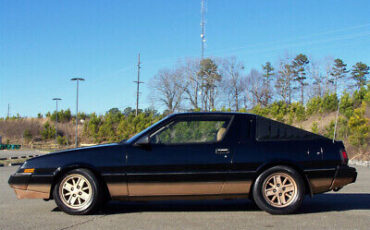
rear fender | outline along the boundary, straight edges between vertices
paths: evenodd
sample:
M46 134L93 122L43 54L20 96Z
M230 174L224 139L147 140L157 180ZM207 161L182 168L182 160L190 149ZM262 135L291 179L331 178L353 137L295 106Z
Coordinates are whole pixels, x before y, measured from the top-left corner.
M275 161L271 161L263 164L258 167L256 171L256 176L253 181L251 188L251 191L257 178L261 173L269 168L279 165L282 165L290 167L297 171L301 176L304 181L306 190L306 194L309 194L312 198L313 194L312 189L308 179L304 172L303 171L298 165L291 161L287 160L281 161L283 160L277 160Z

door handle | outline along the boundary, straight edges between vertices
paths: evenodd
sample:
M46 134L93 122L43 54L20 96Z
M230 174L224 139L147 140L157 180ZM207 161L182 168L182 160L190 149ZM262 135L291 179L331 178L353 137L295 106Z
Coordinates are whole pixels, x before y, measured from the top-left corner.
M215 150L215 154L229 154L230 152L231 151L227 148L218 148L216 149Z

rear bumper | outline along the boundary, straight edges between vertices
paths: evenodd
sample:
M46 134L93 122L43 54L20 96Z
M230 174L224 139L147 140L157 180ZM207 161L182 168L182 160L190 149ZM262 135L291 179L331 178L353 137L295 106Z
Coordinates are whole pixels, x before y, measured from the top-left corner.
M30 183L32 175L28 173L16 173L12 175L11 175L8 181L8 183L14 190L18 199L30 198L33 199L49 199L50 197L50 187L52 187L48 184L42 184Z
M357 177L357 173L355 168L347 166L338 166L334 179L330 188L330 190L334 189L338 189L348 184L353 183L356 181Z

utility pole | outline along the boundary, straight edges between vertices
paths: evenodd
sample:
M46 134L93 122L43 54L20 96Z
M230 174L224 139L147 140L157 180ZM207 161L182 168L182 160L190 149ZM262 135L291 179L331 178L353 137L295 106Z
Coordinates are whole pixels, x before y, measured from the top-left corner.
M58 131L57 127L58 121L58 101L63 100L60 98L53 98L52 101L53 99L56 103L56 116L55 128L56 130L55 135L55 139L57 142Z
M71 81L75 81L77 82L76 95L76 124L75 143L76 149L78 146L78 103L79 87L79 81L83 81L86 79L82 78L72 78Z
M8 119L10 116L10 104L8 103L7 117Z
M138 116L139 102L139 98L140 94L139 87L141 83L145 83L141 81L140 80L140 71L141 67L140 56L140 52L138 55L138 62L137 66L138 68L137 77L137 81L133 81L137 84L137 93L136 108L136 116Z
M201 40L201 60L205 59L204 58L204 51L206 39L205 38L205 18L206 8L206 4L205 0L201 0L201 24L200 22L201 28L201 36L200 34Z

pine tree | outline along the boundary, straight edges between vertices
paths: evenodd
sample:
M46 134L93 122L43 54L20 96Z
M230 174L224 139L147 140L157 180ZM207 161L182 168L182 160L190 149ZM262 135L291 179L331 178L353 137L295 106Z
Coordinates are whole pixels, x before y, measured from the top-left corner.
M203 106L206 111L210 111L210 110L215 108L215 90L217 86L216 83L221 81L221 76L218 71L218 67L216 63L211 59L207 58L200 61L200 70L198 74L202 79L203 99Z
M330 74L332 77L329 81L332 85L333 83L335 93L337 93L338 83L340 80L345 78L347 73L349 72L346 68L347 65L340 59L335 59L334 62L334 66L333 66L331 71Z
M370 67L366 65L367 64L361 62L357 62L355 66L354 64L352 71L351 72L352 78L356 81L356 85L358 88L359 89L363 86L365 86L367 82L367 76L369 73L369 71Z
M270 103L270 100L272 97L271 83L272 77L274 74L274 69L270 62L266 62L266 64L264 65L262 65L263 72L263 86L264 96L263 105L266 106Z
M300 88L301 96L301 103L304 104L304 87L308 84L304 81L306 81L306 67L309 63L309 61L306 55L302 54L298 54L294 60L293 59L292 65L294 80L295 81L297 81L299 85L298 88Z

